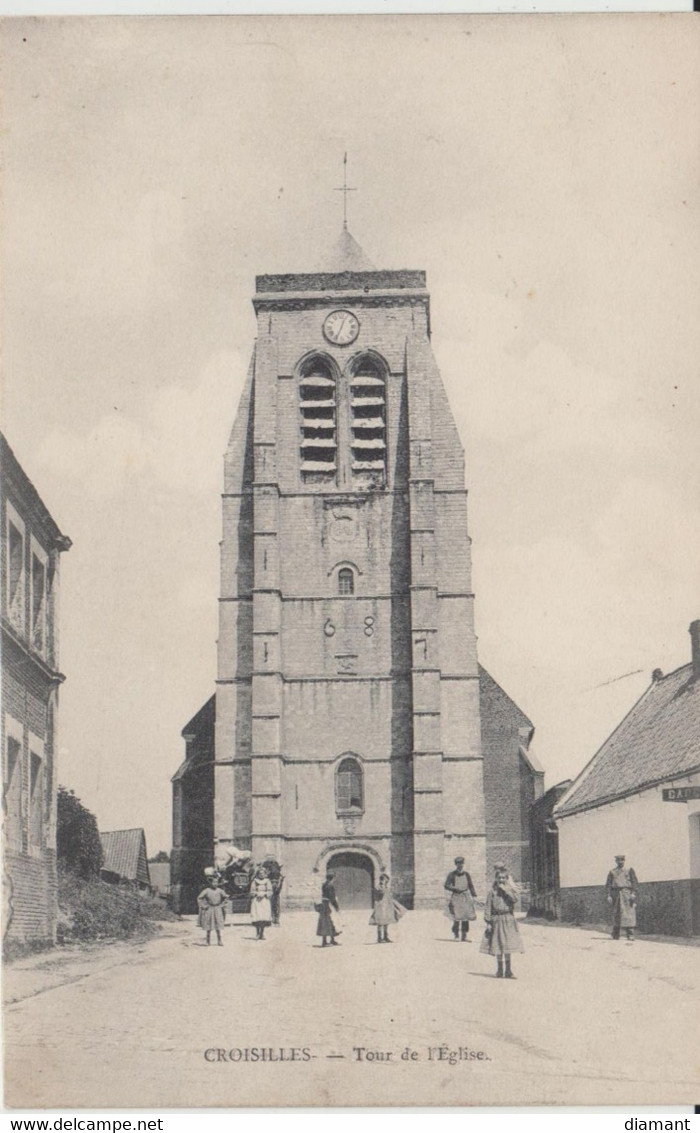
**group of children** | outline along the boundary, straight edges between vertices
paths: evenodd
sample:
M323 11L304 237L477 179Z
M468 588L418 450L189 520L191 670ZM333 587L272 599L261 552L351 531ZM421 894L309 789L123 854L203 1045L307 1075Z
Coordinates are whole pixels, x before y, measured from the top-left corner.
M389 925L397 922L407 910L392 896L389 874L381 873L378 882L378 888L373 890L373 910L369 922L377 927L377 943L393 943L387 934ZM335 873L328 870L321 892L321 902L314 907L319 914L316 932L322 939L322 947L339 944L337 937L342 931L339 906L334 885Z
M211 944L211 932L215 931L218 945L223 947L222 931L224 923L227 895L221 884L218 874L212 868L207 887L200 892L197 899L200 926L205 930L207 946ZM260 865L255 871L250 886L250 920L256 930L256 940L264 940L265 929L278 920L275 914L275 888L264 865Z
M500 864L495 867L494 881L486 896L484 911L485 929L480 948L480 952L497 957L496 977L514 979L511 958L513 952L523 952L523 944L514 914L518 899L518 891L505 866ZM445 883L447 897L446 914L452 921L454 940L468 941L469 922L476 919L476 894L471 877L464 867L464 858L458 857ZM377 928L377 943L393 943L387 932L407 911L392 894L389 874L382 873L373 892L373 910L369 922ZM318 917L316 933L322 940L322 947L339 945L338 937L342 931L339 905L334 885L335 875L330 869L322 886L320 902L315 906ZM206 943L210 945L212 929L216 934L217 944L221 946L226 894L215 874L198 898L199 922L206 934ZM273 886L263 865L255 871L250 890L251 902L250 920L256 929L256 940L263 940L265 928L272 922Z

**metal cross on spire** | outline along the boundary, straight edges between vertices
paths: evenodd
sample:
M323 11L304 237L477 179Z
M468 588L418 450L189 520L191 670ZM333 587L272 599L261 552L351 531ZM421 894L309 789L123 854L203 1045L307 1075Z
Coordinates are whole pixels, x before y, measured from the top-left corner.
M354 187L347 187L347 152L345 152L343 161L344 171L344 183L342 187L338 187L333 191L338 191L344 193L343 204L344 217L343 224L343 229L347 231L347 193L358 190Z

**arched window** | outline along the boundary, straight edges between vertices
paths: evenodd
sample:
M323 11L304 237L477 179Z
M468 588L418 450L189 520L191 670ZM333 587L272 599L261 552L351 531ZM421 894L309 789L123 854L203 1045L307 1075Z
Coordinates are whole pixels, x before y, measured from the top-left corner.
M371 357L362 357L354 363L350 379L352 468L353 478L379 485L384 485L386 473L386 395L384 375L379 363Z
M305 482L329 483L335 481L337 468L336 397L336 381L329 362L321 357L315 356L306 360L301 369L299 388L301 439L301 472Z
M346 757L341 760L337 768L335 781L336 793L336 810L338 814L355 813L361 813L364 809L363 782L363 774L361 764L356 758Z
M350 595L354 594L354 574L351 568L341 568L338 572L338 595Z

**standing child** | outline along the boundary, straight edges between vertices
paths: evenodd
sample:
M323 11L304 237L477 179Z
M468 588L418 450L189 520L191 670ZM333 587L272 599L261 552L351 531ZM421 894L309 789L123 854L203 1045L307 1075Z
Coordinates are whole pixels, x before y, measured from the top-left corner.
M206 944L210 945L211 930L215 929L218 945L223 946L221 931L224 925L224 913L226 894L220 885L218 877L214 875L205 889L200 892L197 899L199 914L199 922L206 934Z
M377 926L377 943L392 943L388 935L388 925L396 923L405 910L392 896L389 874L383 873L379 876L378 888L373 891L373 911L369 923Z
M284 880L284 876L281 867L275 862L268 867L268 872L273 892L271 903L272 924L278 926L280 922L281 896L281 892Z
M273 891L272 884L269 879L267 871L264 866L259 866L253 879L250 890L251 900L250 918L256 929L256 940L264 940L264 929L270 925L272 919L271 902Z
M511 953L524 951L518 927L513 914L518 898L518 892L504 865L496 865L495 870L495 880L487 895L484 914L486 923L486 929L480 951L497 957L496 977L515 978L511 966Z
M315 907L319 913L316 934L322 937L322 947L327 947L330 939L330 945L338 945L337 936L341 931L338 918L339 906L334 885L335 874L330 870L322 887L320 904Z

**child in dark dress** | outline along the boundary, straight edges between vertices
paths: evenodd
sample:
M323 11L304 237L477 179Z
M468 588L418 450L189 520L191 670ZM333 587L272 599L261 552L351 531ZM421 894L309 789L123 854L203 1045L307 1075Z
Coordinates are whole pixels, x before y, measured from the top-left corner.
M322 937L322 946L326 947L330 941L330 945L338 945L337 936L341 931L338 920L334 915L340 911L333 882L335 876L333 872L328 872L325 881L322 886L321 903L316 907L319 913L316 934Z

